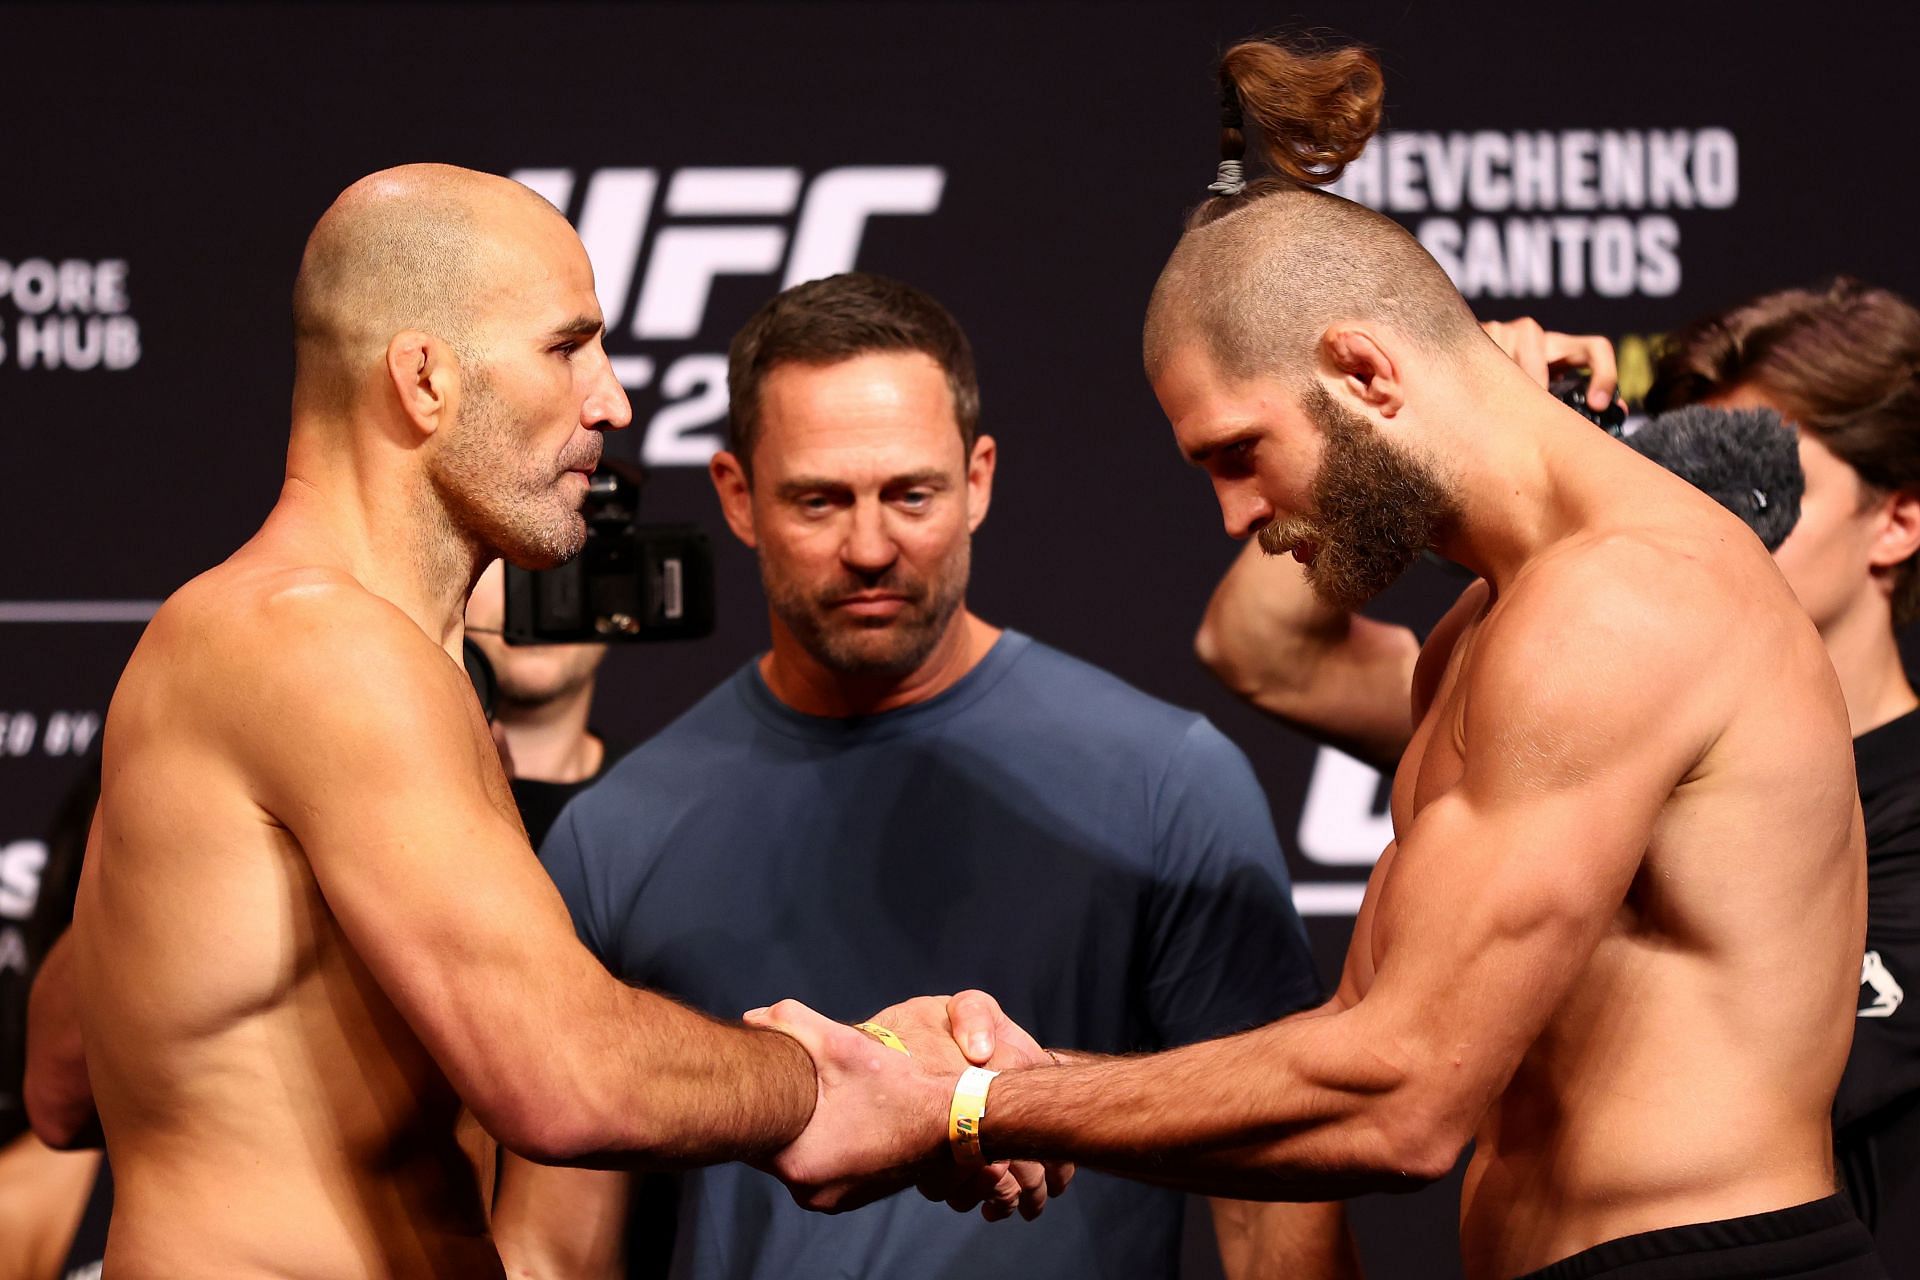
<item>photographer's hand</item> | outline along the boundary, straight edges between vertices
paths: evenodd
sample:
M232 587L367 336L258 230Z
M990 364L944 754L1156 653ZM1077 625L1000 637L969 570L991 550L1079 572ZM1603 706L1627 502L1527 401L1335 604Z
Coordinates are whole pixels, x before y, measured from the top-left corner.
M1510 322L1486 321L1481 326L1497 345L1542 387L1548 387L1553 370L1584 367L1590 370L1587 400L1592 409L1601 410L1610 404L1619 384L1614 348L1605 337L1594 335L1570 335L1546 330L1533 318L1524 317Z

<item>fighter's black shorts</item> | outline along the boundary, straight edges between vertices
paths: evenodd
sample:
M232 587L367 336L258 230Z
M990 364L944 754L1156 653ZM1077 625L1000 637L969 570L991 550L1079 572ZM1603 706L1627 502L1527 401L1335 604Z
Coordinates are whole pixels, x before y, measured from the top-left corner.
M1832 1197L1767 1213L1656 1230L1608 1241L1529 1274L1520 1280L1888 1280L1869 1235L1844 1196Z

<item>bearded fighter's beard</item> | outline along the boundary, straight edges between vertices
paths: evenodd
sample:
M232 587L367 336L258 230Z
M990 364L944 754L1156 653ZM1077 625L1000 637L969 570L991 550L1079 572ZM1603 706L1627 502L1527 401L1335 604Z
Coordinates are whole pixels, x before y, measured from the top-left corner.
M1310 551L1305 570L1306 582L1325 603L1355 610L1380 594L1458 521L1458 505L1451 489L1431 467L1399 446L1376 435L1366 420L1336 404L1324 388L1314 383L1303 396L1304 408L1326 435L1326 447L1310 493L1315 515L1278 521L1259 530L1258 541L1266 553L1280 556L1302 548Z

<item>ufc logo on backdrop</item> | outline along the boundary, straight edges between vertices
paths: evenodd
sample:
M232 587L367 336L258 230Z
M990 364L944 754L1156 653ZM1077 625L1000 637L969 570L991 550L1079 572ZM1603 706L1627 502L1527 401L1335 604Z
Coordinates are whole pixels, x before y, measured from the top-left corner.
M593 265L613 371L633 397L640 458L650 466L703 466L721 446L726 408L726 347L746 313L708 316L715 283L730 276L765 277L765 293L854 268L869 221L876 216L925 216L937 210L945 184L945 170L935 166L846 166L809 176L794 167L601 168L582 175L568 169L521 168L510 175L571 214Z

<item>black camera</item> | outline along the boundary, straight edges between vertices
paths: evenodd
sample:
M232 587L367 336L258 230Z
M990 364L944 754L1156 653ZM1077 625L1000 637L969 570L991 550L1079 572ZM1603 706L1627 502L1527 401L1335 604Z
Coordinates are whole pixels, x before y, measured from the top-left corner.
M592 474L582 512L588 530L582 553L563 565L538 572L506 566L504 640L520 645L696 639L711 634L714 620L714 586L711 547L705 535L694 525L645 525L637 519L646 472L636 464L607 460Z
M1616 392L1605 409L1594 410L1586 400L1590 377L1577 371L1554 378L1549 387L1550 394L1617 439L1624 439L1624 426L1627 416L1626 407Z

